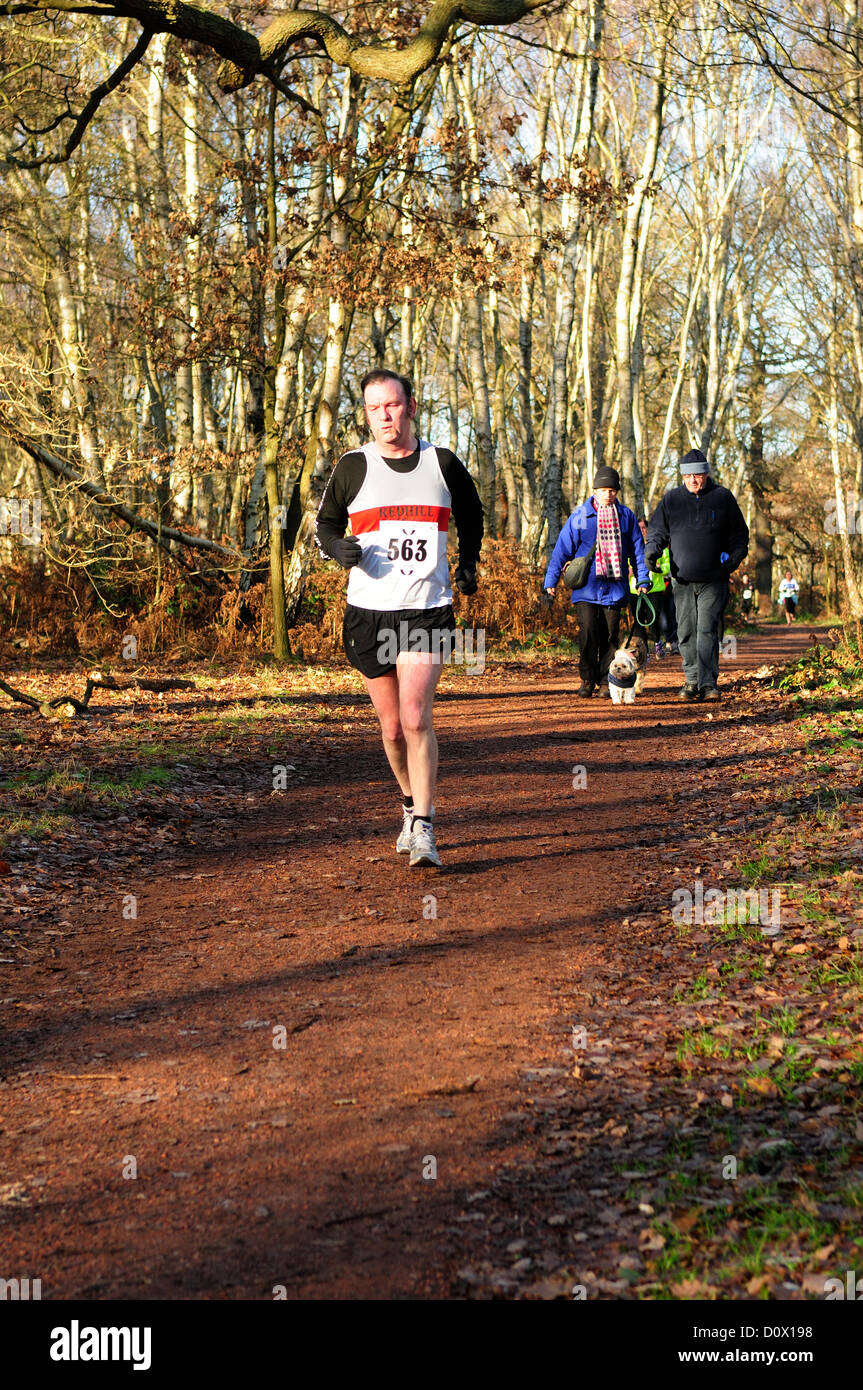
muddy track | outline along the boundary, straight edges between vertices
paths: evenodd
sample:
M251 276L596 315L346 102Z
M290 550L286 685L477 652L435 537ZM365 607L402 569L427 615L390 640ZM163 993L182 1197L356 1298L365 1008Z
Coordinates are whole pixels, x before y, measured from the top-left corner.
M721 834L738 765L765 715L732 697L712 707L679 705L680 663L668 660L650 667L647 692L632 710L574 698L576 671L518 672L440 696L436 713L442 753L437 832L445 871L413 870L393 851L399 808L367 710L349 696L329 702L344 722L337 758L286 794L158 869L110 863L63 924L52 959L41 956L0 985L3 1052L0 1230L4 1267L42 1278L43 1298L272 1298L276 1285L301 1298L419 1298L465 1293L464 1264L507 1247L525 1224L554 1216L537 1185L529 1115L534 1096L560 1084L572 1062L570 1031L589 1006L594 1037L602 1038L602 981L631 928L623 921L680 864L698 864L699 836L680 841L676 795L697 792L704 767L725 768L727 787L711 792L709 831ZM739 644L734 675L795 654L808 641L807 629L769 628ZM137 896L137 918L121 915L126 894ZM620 1105L643 1106L647 1092L638 1088ZM586 786L573 789L575 767L585 767Z

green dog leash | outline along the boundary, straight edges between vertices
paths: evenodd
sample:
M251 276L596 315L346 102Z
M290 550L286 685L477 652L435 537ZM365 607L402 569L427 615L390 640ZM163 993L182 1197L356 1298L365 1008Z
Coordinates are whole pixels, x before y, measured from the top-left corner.
M647 593L639 593L637 599L635 610L635 623L645 629L649 628L656 622L656 611ZM650 615L648 620L644 621L641 616L641 603L645 603Z

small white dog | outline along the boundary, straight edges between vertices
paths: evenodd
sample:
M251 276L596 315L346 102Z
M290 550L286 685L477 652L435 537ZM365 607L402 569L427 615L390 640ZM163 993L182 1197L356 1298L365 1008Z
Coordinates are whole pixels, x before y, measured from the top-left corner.
M621 648L616 653L609 667L608 675L609 689L612 702L616 704L624 703L629 704L634 703L636 692L635 687L638 673L635 659L632 653Z
M638 637L633 636L628 641L626 646L617 650L608 670L609 691L613 704L634 703L636 695L643 689L647 659L646 644Z

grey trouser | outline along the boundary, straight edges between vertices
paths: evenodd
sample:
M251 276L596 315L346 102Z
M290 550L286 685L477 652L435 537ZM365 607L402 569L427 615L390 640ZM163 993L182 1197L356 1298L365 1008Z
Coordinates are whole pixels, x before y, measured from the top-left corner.
M678 623L678 643L682 660L685 682L701 689L715 687L718 682L719 649L721 618L729 597L729 584L727 580L684 584L673 578L672 583Z

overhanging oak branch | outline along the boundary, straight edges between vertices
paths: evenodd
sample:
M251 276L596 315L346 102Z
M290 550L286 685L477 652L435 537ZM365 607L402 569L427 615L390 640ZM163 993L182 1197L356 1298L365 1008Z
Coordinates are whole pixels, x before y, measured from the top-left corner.
M205 7L174 0L122 0L99 7L80 0L27 0L23 3L0 3L0 13L15 14L55 12L95 14L136 19L149 32L166 32L205 45L225 60L220 71L220 85L229 92L250 84L256 76L276 72L291 48L304 39L311 39L335 63L365 77L403 84L411 81L434 63L450 30L461 20L484 28L511 24L557 0L435 0L417 35L402 48L359 40L329 15L318 11L298 9L276 17L258 36Z
M279 66L292 46L301 39L314 39L336 65L347 67L360 76L402 84L409 83L434 63L451 28L461 20L483 27L507 25L548 4L552 0L436 0L418 34L408 45L399 49L379 43L366 44L351 35L328 14L298 10L279 16L266 27L259 39L262 67ZM232 73L228 65L223 65L219 83L228 90L251 81L238 65Z

